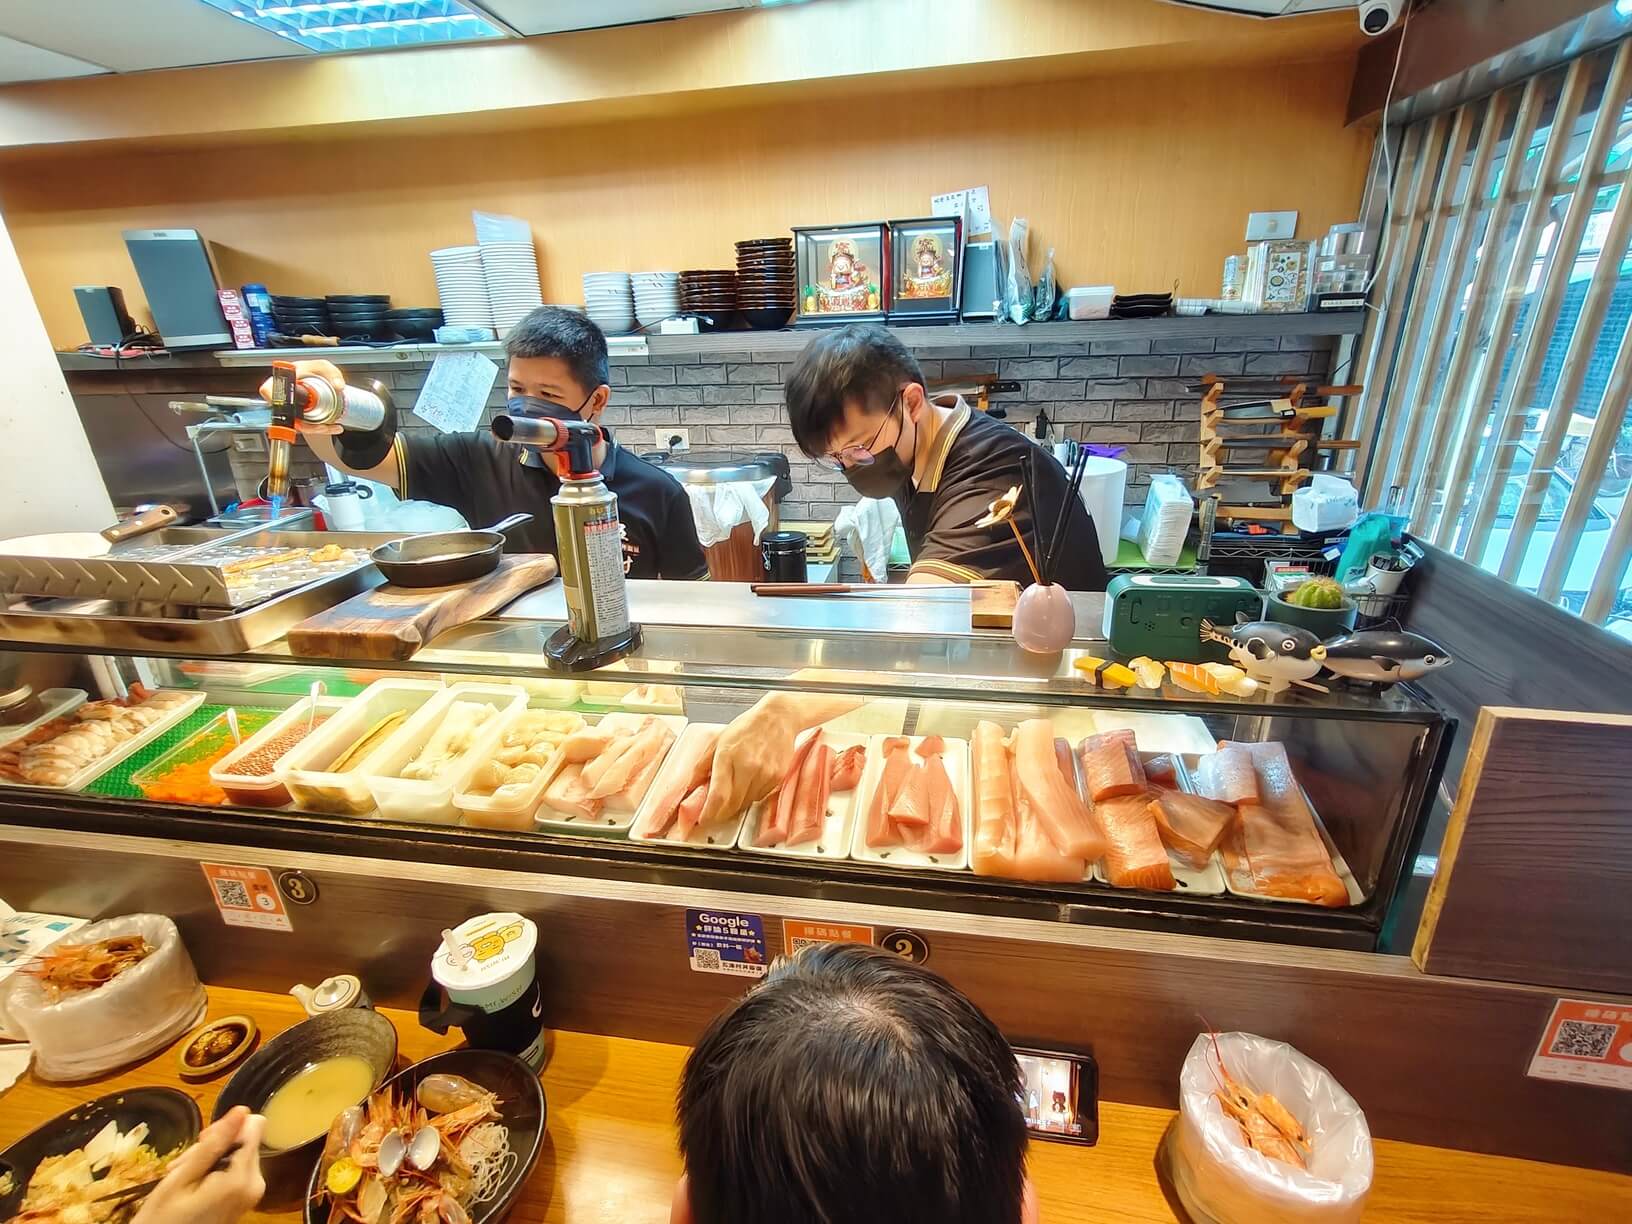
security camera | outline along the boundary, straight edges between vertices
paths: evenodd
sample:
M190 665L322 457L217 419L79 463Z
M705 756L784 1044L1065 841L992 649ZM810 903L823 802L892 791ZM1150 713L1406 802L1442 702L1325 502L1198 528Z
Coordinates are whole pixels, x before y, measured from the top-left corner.
M1357 7L1358 18L1361 29L1367 35L1373 37L1379 36L1394 26L1398 20L1403 6L1406 0L1359 0Z

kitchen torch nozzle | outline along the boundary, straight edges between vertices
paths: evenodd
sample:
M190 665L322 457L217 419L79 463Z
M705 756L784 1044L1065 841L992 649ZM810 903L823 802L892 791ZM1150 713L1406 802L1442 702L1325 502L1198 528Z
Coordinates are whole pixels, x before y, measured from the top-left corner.
M597 425L581 420L501 414L495 416L491 426L492 433L499 440L565 454L567 461L567 476L582 477L596 472L593 454L594 445L601 438L601 430Z

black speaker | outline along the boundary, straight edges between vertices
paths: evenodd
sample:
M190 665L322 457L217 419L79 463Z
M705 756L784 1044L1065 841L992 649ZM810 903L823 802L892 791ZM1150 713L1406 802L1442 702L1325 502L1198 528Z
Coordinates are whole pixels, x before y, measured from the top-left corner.
M231 346L234 341L217 297L218 283L209 251L196 229L124 231L123 236L159 332L167 349L190 349Z
M94 346L115 347L136 332L136 326L127 311L121 289L113 286L76 286L73 291L86 326L89 339Z

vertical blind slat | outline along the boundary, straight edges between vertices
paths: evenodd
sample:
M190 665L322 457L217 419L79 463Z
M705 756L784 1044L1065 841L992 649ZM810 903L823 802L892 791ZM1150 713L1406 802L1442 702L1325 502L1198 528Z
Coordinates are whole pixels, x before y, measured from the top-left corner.
M1587 516L1626 415L1628 398L1632 398L1632 319L1629 319L1588 445L1575 486L1538 591L1542 599L1557 600L1573 557L1574 540ZM1632 547L1632 515L1624 504L1617 513L1589 590L1581 616L1595 624L1601 624L1613 607ZM1583 499L1569 548L1564 547L1571 510L1576 510L1578 496Z

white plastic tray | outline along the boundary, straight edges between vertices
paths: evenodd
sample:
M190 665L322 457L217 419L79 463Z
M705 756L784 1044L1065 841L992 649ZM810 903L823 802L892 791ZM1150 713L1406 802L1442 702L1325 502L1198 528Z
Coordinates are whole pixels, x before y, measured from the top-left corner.
M552 755L533 782L511 802L500 800L495 793L478 795L465 788L454 795L453 802L461 813L460 822L468 827L530 831L534 826L534 817L546 785L553 777L558 766L557 753ZM512 723L537 705L534 697L525 708L514 710L505 717L493 742L495 752ZM544 709L578 718L580 726L587 725L582 716L545 705Z
M759 847L753 844L769 800L754 805L743 822L737 844L739 849L752 853L772 856L839 861L848 858L859 804L860 785L851 791L830 795L823 832L816 840L796 846ZM827 731L823 728L814 728L803 733L796 739L796 747L814 734L822 734L827 744L837 753L849 747L866 745L869 737L851 733Z
M41 691L38 695L45 709L41 714L27 723L11 726L0 727L0 747L25 736L36 728L53 719L68 715L88 700L88 694L82 689L54 688Z
M444 689L440 681L394 678L375 681L354 698L347 706L286 755L275 771L290 792L296 809L362 817L374 810L375 802L362 773L403 728L401 724L369 753L344 772L331 772L329 767L383 717L400 711L411 715Z
M117 746L107 755L92 762L60 787L13 781L6 785L48 790L80 791L106 772L155 740L174 727L204 704L207 695L201 692L191 694L169 713L134 737ZM155 690L173 692L178 690Z
M238 774L233 770L237 763L254 754L298 721L305 721L311 717L313 699L308 696L299 699L210 769L210 780L227 794L227 803L252 808L278 809L287 806L290 800L288 789L279 773L282 763L300 747L300 742L291 747L267 774L254 776ZM350 698L322 696L316 699L317 711L325 716L324 723L312 731L313 737L349 703Z
M536 812L535 821L539 828L568 834L615 837L626 837L633 824L639 804L626 811L603 810L599 816L587 819L550 808L546 791L563 764L558 758L553 768L546 771L545 794ZM591 726L598 726L610 721L613 726L624 725L637 726L646 715L616 711L599 716L587 715L586 722ZM675 732L676 742L687 725L686 718L676 715L656 715ZM664 755L664 761L673 748L672 742ZM644 794L638 799L644 802Z
M640 823L681 755L680 748L688 738L723 730L723 724L691 723L680 735L641 803L635 819L629 826L629 839L641 844L663 844L715 851L731 851L737 842L746 813L742 813L709 829L695 826L686 837L676 836L674 825L662 836L638 839L633 833L634 825Z
M452 800L455 794L464 789L476 768L490 753L507 715L525 706L528 695L516 686L459 682L431 698L398 729L371 759L362 776L383 818L417 823L456 824L460 815ZM453 705L460 702L490 705L496 711L476 732L471 744L432 779L403 779L399 773L424 749Z
M867 760L862 778L856 789L859 818L855 820L850 855L855 860L892 867L962 871L968 869L972 831L971 809L970 754L968 741L946 738L944 759L959 807L963 831L962 846L956 854L930 854L900 846L877 849L867 845L865 815L870 809L874 794L882 780L884 751L883 744L891 736L875 735L869 740ZM911 752L927 737L909 737Z

